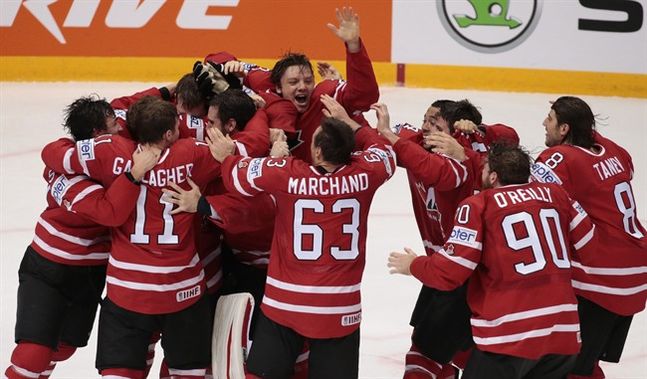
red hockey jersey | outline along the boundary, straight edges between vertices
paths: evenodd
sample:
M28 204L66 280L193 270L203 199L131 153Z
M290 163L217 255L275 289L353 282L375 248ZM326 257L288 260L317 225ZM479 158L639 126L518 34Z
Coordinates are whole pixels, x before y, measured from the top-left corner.
M57 174L53 170L45 169L44 176L48 181L47 208L40 216L37 222L31 247L42 256L52 261L68 265L103 265L107 263L111 244L109 226L120 226L127 218L134 208L139 191L139 186L135 185L123 175L119 176L107 190L84 175L73 176Z
M484 191L465 200L456 211L455 224L448 241L440 251L432 256L415 258L411 266L411 273L426 285L442 290L450 290L458 287L469 278L467 300L472 313L471 323L474 341L480 350L535 360L546 354L576 354L580 349L577 303L571 283L572 270L569 258L573 250L582 250L582 255L593 253L595 229L583 208L571 200L563 189L556 184L533 183L519 185L510 185Z
M267 269L274 230L275 205L271 195L263 193L250 197L243 196L238 193L226 193L217 195L205 196L211 207L211 221L222 230L224 242L230 247L236 259L241 263L254 266L261 269Z
M124 224L113 230L113 239L107 274L107 296L121 307L141 313L160 314L175 312L190 306L205 292L204 272L196 251L194 231L194 215L187 213L171 215L173 204L165 200L161 189L172 181L188 189L187 178L191 177L203 190L207 182L219 175L220 165L213 159L207 145L191 139L180 139L162 152L158 163L142 180L135 210ZM83 172L107 185L111 183L116 176L129 169L131 162L130 157L135 147L132 141L116 136L102 136L95 139L80 141L70 151L65 147L61 148L59 140L49 145L43 151L44 162L57 170L67 168L75 172Z
M596 134L595 141L599 152L594 153L589 150L570 145L560 145L547 149L540 154L532 168L532 176L539 181L558 183L587 211L597 228L599 234L598 245L595 254L575 257L573 286L578 294L618 314L631 315L644 310L647 297L647 233L637 217L637 206L631 184L633 176L633 162L627 151L608 139Z
M427 255L439 250L447 239L452 228L454 213L460 201L473 194L475 178L479 170L479 158L466 149L469 159L462 163L447 157L425 150L422 146L422 133L416 128L408 124L403 124L398 128L400 139L393 146L398 158L398 165L406 169L411 195L414 213Z
M307 162L311 162L310 147L313 134L321 123L323 105L319 99L323 93L331 96L344 106L349 115L355 116L363 111L367 111L371 105L379 99L379 91L371 61L362 42L360 52L354 53L346 52L347 81L339 80L325 80L317 84L311 96L310 104L304 113L297 115L296 126L298 140L297 145L293 146L292 155ZM245 84L258 93L275 90L275 86L269 81L270 71L262 68L251 68L245 79Z
M394 156L389 146L378 144L368 147L379 140L375 132L365 127L356 132L356 143L368 150L354 154L349 164L340 167L332 173L326 173L300 160L292 158L281 159L228 157L223 163L223 180L229 189L248 196L266 191L276 198L277 212L268 274L262 308L264 313L273 320L294 330L304 336L314 338L333 338L347 335L358 329L361 318L360 285L365 261L365 244L368 212L374 194L378 187L391 177L396 166Z

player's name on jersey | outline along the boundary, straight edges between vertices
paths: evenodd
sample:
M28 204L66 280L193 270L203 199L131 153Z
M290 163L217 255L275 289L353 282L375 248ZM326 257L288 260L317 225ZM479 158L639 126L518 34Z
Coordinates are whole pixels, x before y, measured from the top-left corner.
M499 192L494 195L494 199L499 207L502 208L512 205L528 201L537 200L547 202L552 202L552 199L549 187L539 186L533 188L523 188L513 189L506 191Z
M615 156L604 160L593 165L601 180L603 180L621 173L625 171L619 159Z
M185 182L191 174L194 165L193 163L189 163L169 168L155 169L151 170L142 178L141 182L154 187L166 187L170 182L179 183ZM132 165L132 160L126 160L118 156L114 161L113 166L113 174L118 175L125 171L129 171Z
M365 172L346 176L328 176L300 178L289 178L288 185L288 193L298 195L315 196L342 195L364 191L368 189L369 185L369 178Z

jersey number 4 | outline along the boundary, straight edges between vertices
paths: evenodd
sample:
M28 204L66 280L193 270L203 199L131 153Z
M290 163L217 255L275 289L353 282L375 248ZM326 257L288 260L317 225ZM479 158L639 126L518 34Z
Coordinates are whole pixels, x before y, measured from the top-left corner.
M295 256L300 260L307 260L311 261L319 259L323 253L324 240L324 234L323 230L319 225L313 224L303 224L303 218L304 210L309 210L316 214L324 214L324 205L321 201L314 199L298 199L294 206L294 219L293 223L294 237L293 248ZM330 246L330 253L336 260L351 260L356 259L359 255L360 202L355 199L340 199L332 204L332 214L338 214L347 209L351 209L351 224L342 224L342 233L351 235L350 249L346 250L338 246ZM303 240L306 235L310 235L312 240L312 250L304 249L303 244Z

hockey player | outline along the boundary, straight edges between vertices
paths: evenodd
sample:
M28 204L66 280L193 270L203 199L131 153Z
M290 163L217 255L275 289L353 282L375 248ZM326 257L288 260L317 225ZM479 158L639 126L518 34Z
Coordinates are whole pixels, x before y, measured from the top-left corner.
M159 163L143 178L136 209L125 224L113 230L114 239L107 271L107 296L102 305L99 327L97 366L103 376L117 375L129 378L137 378L143 375L146 364L146 353L152 333L162 330L162 342L171 375L177 378L204 378L206 368L210 365L210 307L204 295L205 287L204 273L196 252L192 216L188 214L171 215L172 204L163 197L162 190L170 180L186 187L189 175L201 187L218 176L220 166L212 157L207 146L190 139L178 140L177 113L172 105L157 98L147 97L137 102L130 110L131 119L140 143L149 143L162 149ZM116 175L131 165L126 155L134 149L134 142L117 137L96 139L79 144L67 156L57 141L44 152L45 161L59 169L66 167L74 171L85 172L104 183L111 183Z
M463 201L456 212L454 228L443 248L433 255L418 257L409 249L404 253L391 252L388 265L393 273L412 275L430 287L446 290L457 288L469 278L467 299L471 310L471 322L473 337L476 346L468 361L462 378L509 379L531 378L554 379L563 378L574 364L575 356L580 348L577 303L571 284L571 255L578 251L583 255L592 254L594 227L582 207L570 199L564 190L556 184L528 183L530 172L530 157L519 147L491 146L482 176L484 191Z
M637 205L632 191L633 165L631 157L628 152L618 145L595 131L595 117L587 103L578 97L564 96L554 101L544 123L547 149L540 154L532 168L533 177L539 181L559 184L587 211L597 228L599 235L598 245L594 254L580 256L573 263L573 285L578 297L582 336L582 349L570 378L605 378L598 364L599 360L618 362L627 336L633 315L644 309L647 296L647 241L645 228L641 225L637 215Z
M218 160L223 159L223 179L227 187L247 196L266 191L275 197L277 204L275 228L265 294L247 367L251 374L260 377L288 377L292 372L295 360L306 339L310 347L309 378L357 377L359 353L359 325L361 318L361 309L359 289L363 267L368 209L375 190L393 174L395 163L390 147L383 145L373 130L356 124L350 129L347 123L326 117L315 134L311 147L313 166L294 158L265 158L251 159L214 153ZM212 150L227 151L216 146L227 142L215 135ZM382 106L375 105L380 122L386 122ZM354 146L353 129L357 143L364 151L351 155ZM324 96L321 101L333 101Z
M119 175L107 191L84 175L72 175L58 174L46 167L43 178L48 182L47 209L40 215L32 244L27 249L19 270L18 304L15 337L17 345L12 354L11 365L4 374L10 379L45 378L50 375L58 362L68 359L78 347L86 346L105 282L105 273L110 243L109 226L120 226L134 209L139 191L139 186L132 183L140 180L157 161L157 156L150 148L145 151L138 150L133 153L133 164L130 170ZM105 100L89 97L76 100L66 108L65 127L74 139L78 141L118 131L113 110Z
M320 124L323 106L319 100L322 94L330 95L343 105L350 116L354 117L369 109L369 106L379 99L379 91L372 65L360 37L359 17L352 8L343 8L335 11L339 25L327 24L328 28L346 44L347 64L347 81L337 80L325 80L315 85L314 72L309 60L304 54L290 53L286 55L275 64L271 71L241 62L235 61L223 62L227 57L232 58L230 54L214 54L213 58L225 64L224 74L236 73L245 75L243 84L266 98L269 114L270 106L278 109L271 111L270 117L275 117L274 113L282 113L284 118L281 124L294 125L293 130L289 127L284 129L289 135L292 153L296 157L309 162L311 158L309 150L313 134Z

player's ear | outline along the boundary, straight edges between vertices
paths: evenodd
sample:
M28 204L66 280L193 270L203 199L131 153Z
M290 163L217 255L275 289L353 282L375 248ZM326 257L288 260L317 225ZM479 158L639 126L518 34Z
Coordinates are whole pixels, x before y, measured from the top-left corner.
M237 124L235 119L231 118L230 118L226 123L224 126L224 130L225 134L231 134L236 128Z
M564 137L569 134L570 129L570 125L568 123L564 123L559 125L560 130L560 134L563 138Z

